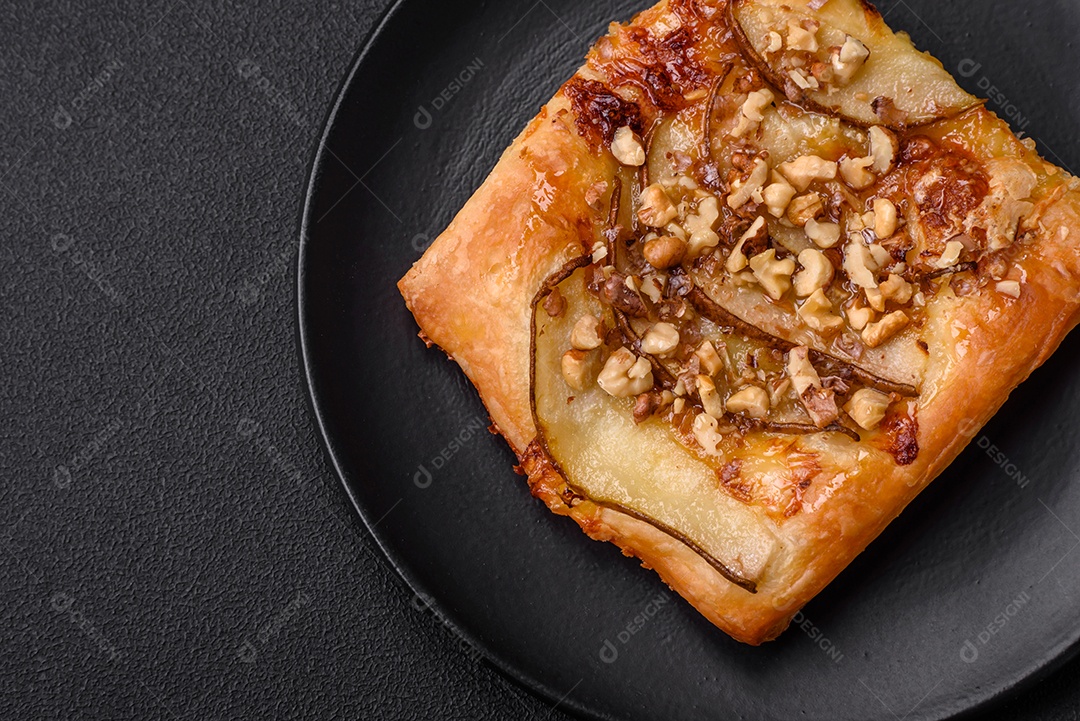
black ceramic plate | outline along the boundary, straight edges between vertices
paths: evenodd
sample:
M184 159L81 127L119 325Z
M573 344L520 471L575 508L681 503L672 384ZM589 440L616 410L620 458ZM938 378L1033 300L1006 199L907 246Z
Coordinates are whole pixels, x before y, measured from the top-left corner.
M1015 396L963 456L815 601L780 640L758 649L737 645L612 545L590 542L571 521L550 515L512 470L515 459L502 440L488 433L485 410L460 370L439 351L425 349L394 285L483 180L504 148L574 70L609 20L629 18L645 1L503 0L499 2L404 0L382 21L347 80L316 158L304 220L299 276L301 343L317 418L345 487L368 526L404 578L493 663L567 710L603 719L943 719L980 706L1062 661L1080 637L1080 449L1075 442L1080 406L1079 338L1074 337ZM1080 126L1080 94L1073 41L1080 33L1080 7L1065 0L950 3L912 0L881 4L890 23L909 32L997 111L1039 141L1042 152L1065 166L1080 167L1073 129Z

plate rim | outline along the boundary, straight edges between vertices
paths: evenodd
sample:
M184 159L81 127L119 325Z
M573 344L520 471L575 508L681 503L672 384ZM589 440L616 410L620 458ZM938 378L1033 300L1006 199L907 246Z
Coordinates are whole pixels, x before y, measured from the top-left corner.
M294 315L296 348L306 404L317 428L320 445L351 505L390 567L414 594L424 599L425 603L452 632L467 643L501 676L548 704L550 709L570 709L576 717L601 721L619 721L616 717L587 706L559 692L538 678L502 658L453 617L410 571L408 565L376 529L375 523L354 491L337 443L328 429L328 422L321 406L319 384L308 322L308 252L312 244L313 215L328 150L327 142L335 130L339 114L359 73L384 32L407 3L422 0L393 0L379 14L361 42L335 92L308 163L299 219L295 270L296 296ZM1080 655L1080 626L1078 622L1071 637L1066 636L1049 651L1047 660L1034 662L1025 670L1014 671L995 689L987 689L973 705L933 718L937 721L949 721L981 717L989 713L1002 712L1004 704L1016 698L1059 670Z

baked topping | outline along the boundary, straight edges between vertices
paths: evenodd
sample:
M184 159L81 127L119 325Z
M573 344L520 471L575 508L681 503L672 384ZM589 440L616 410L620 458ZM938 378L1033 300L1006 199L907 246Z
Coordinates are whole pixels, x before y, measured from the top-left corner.
M844 407L845 412L863 429L869 431L875 430L884 418L891 401L889 396L871 389L862 389L853 394L849 402Z
M770 401L769 394L763 389L756 386L749 386L729 396L726 405L726 410L731 413L744 414L752 418L760 420L766 418L770 407Z
M591 315L583 315L576 323L571 334L571 344L575 350L589 351L600 347L603 341L603 327L599 319Z
M642 224L655 228L662 228L675 219L678 215L678 211L665 190L660 184L655 183L642 190L641 205L637 212L637 217Z
M611 150L616 159L623 165L635 167L642 166L646 161L645 149L633 129L628 126L623 126L615 132L611 145Z
M604 391L613 396L622 398L636 396L653 388L654 382L651 364L645 358L636 356L629 349L622 347L611 354L600 372L597 382Z

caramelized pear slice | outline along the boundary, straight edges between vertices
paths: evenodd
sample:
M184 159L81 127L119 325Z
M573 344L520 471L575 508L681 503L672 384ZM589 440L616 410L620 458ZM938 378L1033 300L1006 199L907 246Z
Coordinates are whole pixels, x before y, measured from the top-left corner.
M783 304L773 303L761 290L738 287L698 271L691 271L690 276L699 290L710 300L749 326L794 346L803 345L857 368L865 373L863 380L867 386L884 392L910 396L917 396L929 357L921 345L923 335L917 327L910 328L887 344L875 349L861 348L857 358L851 357L849 349L857 345L844 343L845 335L855 340L858 336L852 330L845 330L827 340L804 324L790 303Z
M979 100L962 89L935 58L916 49L905 33L893 33L877 10L865 0L829 0L815 12L811 0L732 0L730 7L735 32L749 62L792 101L814 111L839 116L852 123L864 126L883 125L900 130L951 117L978 104ZM789 39L791 26L814 28L813 22L821 24L813 38L802 36L793 41ZM840 61L839 51L850 37L863 46L846 55L847 63ZM811 75L808 57L824 65L821 81ZM790 60L798 55L802 69L791 67Z
M599 505L622 511L648 523L695 550L727 579L753 593L779 544L776 538L752 508L729 496L719 487L716 469L692 453L676 439L669 423L656 417L636 425L633 418L633 398L616 398L599 388L593 375L580 391L570 387L562 374L562 357L571 346L571 333L577 321L586 314L604 318L602 305L585 288L585 270L569 268L547 284L534 305L532 399L539 440L571 489ZM556 286L566 302L566 310L557 317L550 317L542 306L548 292ZM604 349L591 350L594 371L599 368Z

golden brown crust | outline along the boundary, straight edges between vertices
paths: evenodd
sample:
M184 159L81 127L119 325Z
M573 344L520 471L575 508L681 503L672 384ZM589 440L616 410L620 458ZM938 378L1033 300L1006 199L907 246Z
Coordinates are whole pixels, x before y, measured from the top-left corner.
M1025 281L1018 300L981 291L936 305L923 331L939 341L932 350L917 406L909 409L918 421L908 425L920 450L902 466L896 453L874 453L849 474L818 475L802 499L800 513L772 521L783 548L754 595L726 580L691 549L651 525L573 494L536 445L529 389L532 300L544 281L572 258L588 251L604 226L616 165L611 155L580 134L570 102L561 90L505 153L486 181L424 256L398 285L425 335L459 363L480 392L494 422L519 457L534 494L555 513L572 517L592 539L612 542L653 569L713 623L740 641L756 645L779 635L797 611L840 573L968 443L975 432L999 409L1013 389L1043 363L1080 319L1080 251L1073 234L1080 233L1080 195L1073 180L1054 168L1037 205L1038 226L1027 231L1014 260ZM1014 140L1007 150L1044 169L1041 162ZM1000 127L1001 122L979 107L972 121ZM634 20L637 25L654 22L666 3Z

